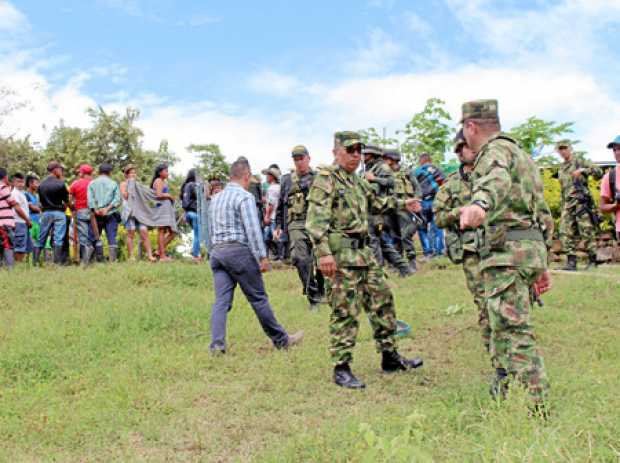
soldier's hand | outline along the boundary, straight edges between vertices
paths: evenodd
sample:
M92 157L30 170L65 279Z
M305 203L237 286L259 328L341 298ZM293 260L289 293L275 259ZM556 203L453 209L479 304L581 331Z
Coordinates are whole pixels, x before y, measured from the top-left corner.
M460 229L463 230L467 228L478 228L484 221L486 217L486 211L479 206L475 204L474 205L466 206L461 208L460 221Z
M329 255L330 256L324 256L319 259L319 268L322 274L327 277L333 277L336 271L337 267L336 262L333 256Z
M369 180L367 181L372 182L376 180L376 176L371 172L367 172L365 175L366 180Z
M421 202L417 199L407 199L406 202L406 207L409 212L414 213L420 213L422 210Z
M572 172L572 177L575 179L579 179L581 176L581 169L578 169Z
M268 258L266 257L265 257L260 260L260 270L263 274L264 273L268 272L271 268L271 266Z
M281 237L282 233L282 231L280 228L276 228L273 234L275 241L279 241Z
M548 271L546 270L539 277L534 284L534 290L537 296L539 296L550 290L552 286L551 277Z

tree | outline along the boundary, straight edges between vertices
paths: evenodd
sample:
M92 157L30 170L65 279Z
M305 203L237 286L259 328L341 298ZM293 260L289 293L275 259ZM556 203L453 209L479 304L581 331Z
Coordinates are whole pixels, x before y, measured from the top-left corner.
M371 127L367 129L362 129L358 131L362 137L362 141L366 144L378 146L383 148L397 146L399 142L397 138L386 137L384 131L383 135L379 135L377 129Z
M46 162L39 146L32 143L28 137L21 139L17 139L11 137L4 139L0 139L0 166L9 169L10 173L20 172L24 174L34 173L41 175L46 169Z
M415 115L406 125L404 129L397 131L397 134L405 137L400 146L401 151L406 161L410 164L417 164L419 157L422 153L426 153L430 154L434 162L438 164L444 161L446 152L451 148L455 130L449 125L452 119L447 111L444 107L445 103L441 100L436 98L432 98L427 101L423 110Z
M573 128L574 122L557 123L553 121L546 121L534 116L529 118L523 123L512 128L508 133L509 136L515 139L524 150L535 158L537 163L541 165L550 165L557 164L557 157L554 155L540 155L545 146L551 145L570 134L574 132ZM576 155L583 157L586 153L582 151L577 151ZM573 144L577 144L578 140L568 140Z
M191 144L186 149L191 153L195 153L198 157L196 167L200 176L204 179L216 178L223 179L227 178L229 174L229 166L226 162L224 155L221 152L219 145L215 144Z

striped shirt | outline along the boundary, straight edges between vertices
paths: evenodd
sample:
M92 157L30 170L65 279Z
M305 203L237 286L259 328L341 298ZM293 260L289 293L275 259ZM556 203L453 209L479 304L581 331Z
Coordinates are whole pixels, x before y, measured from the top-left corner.
M14 212L13 207L16 203L12 195L11 188L0 181L0 226L6 226L11 228L15 228Z
M209 209L208 232L210 249L219 244L230 242L238 242L248 245L258 262L267 256L257 212L254 196L239 185L231 182L219 193L212 198Z

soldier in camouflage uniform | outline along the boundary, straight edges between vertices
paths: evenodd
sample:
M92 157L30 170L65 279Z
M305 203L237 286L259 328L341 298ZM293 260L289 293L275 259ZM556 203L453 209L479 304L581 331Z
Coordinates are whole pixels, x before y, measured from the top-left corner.
M397 269L401 277L406 277L412 273L407 262L398 252L389 238L390 228L389 218L395 214L395 210L371 208L370 224L371 222L370 237L371 241L370 245L378 262L382 264L386 261ZM365 179L370 183L374 195L380 200L390 197L394 194L395 178L393 171L382 159L382 149L369 145L364 148ZM385 231L389 235L384 235Z
M458 171L450 175L447 180L440 188L435 198L433 209L437 226L445 230L445 239L448 256L453 263L458 264L462 263L468 289L474 297L474 301L478 309L478 323L482 332L482 338L486 351L490 352L491 331L484 293L484 285L479 265L480 260L477 253L475 232L471 230L460 230L460 208L470 203L472 196L472 190L471 175L476 155L467 145L461 129L455 140L455 151L461 164ZM492 360L493 367L497 366Z
M417 272L416 257L416 253L413 238L417 229L417 224L412 214L407 211L398 211L390 217L390 227L396 248L409 263L409 269L411 273ZM408 175L406 171L401 170L401 154L398 150L387 149L382 151L384 162L394 171L395 181L394 194L396 198L403 199L416 199L421 203L422 199L420 186L415 176ZM415 216L420 220L419 216Z
M588 187L588 177L592 176L600 180L603 174L602 170L589 161L578 159L574 156L570 142L565 140L556 143L556 150L564 160L559 170L558 175L561 186L561 197L562 201L560 227L560 237L563 248L567 255L567 264L564 270L577 271L576 247L580 240L585 240L589 259L587 267L596 266L596 240L597 216L593 200Z
M318 269L314 270L311 241L305 229L305 225L308 206L307 198L316 173L310 166L310 157L307 148L301 144L293 148L292 157L295 164L295 170L291 173L283 176L281 182L280 199L276 216L276 229L275 236L278 240L283 233L288 234L291 250L291 257L292 263L297 269L303 288L303 293L307 296L311 310L317 309L324 295L324 278Z
M379 266L369 246L369 209L379 210L391 207L412 208L415 202L376 197L367 180L356 175L361 159L362 144L360 134L353 132L336 132L334 144L335 165L320 168L310 191L306 228L315 249L319 267L326 279L328 297L332 310L330 321L331 347L330 351L334 367L334 380L337 385L347 388L359 389L366 386L351 373L350 364L359 326L358 317L361 308L368 314L378 352L382 352L382 369L386 372L393 372L422 366L422 359L408 360L398 354L395 341L396 323L393 295L387 284L383 268Z
M491 332L490 350L496 364L496 377L490 392L497 397L503 396L510 381L517 381L526 387L537 409L541 409L549 387L543 360L537 350L530 312L532 305L530 289L538 295L550 289L551 283L547 267L547 255L553 228L553 220L543 196L543 184L537 168L533 161L514 141L501 133L496 100L482 100L464 103L462 120L464 136L469 147L478 153L472 174L473 188L471 202L460 209L460 229L475 229L477 234L477 247Z

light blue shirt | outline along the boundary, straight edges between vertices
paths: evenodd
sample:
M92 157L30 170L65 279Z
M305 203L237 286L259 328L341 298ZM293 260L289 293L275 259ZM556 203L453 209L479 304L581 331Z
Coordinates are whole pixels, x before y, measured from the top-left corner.
M113 180L108 176L104 175L100 175L88 185L88 208L94 210L106 208L111 205L112 207L108 215L109 215L117 211L121 203L120 189L118 183Z
M230 242L238 242L248 245L255 258L259 261L267 256L261 228L258 219L258 214L254 196L239 185L231 182L219 193L212 198L208 213L209 217L208 224L209 250L218 244Z

